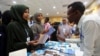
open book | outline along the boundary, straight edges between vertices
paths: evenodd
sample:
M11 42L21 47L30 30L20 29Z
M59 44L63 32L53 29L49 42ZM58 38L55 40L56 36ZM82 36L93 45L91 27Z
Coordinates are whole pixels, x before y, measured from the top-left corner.
M38 43L41 44L45 44L46 41L49 37L55 30L53 27L50 27L49 31L45 34L40 34L39 40Z
M40 36L38 42L40 44L45 44L45 43L49 36L46 34L40 34Z

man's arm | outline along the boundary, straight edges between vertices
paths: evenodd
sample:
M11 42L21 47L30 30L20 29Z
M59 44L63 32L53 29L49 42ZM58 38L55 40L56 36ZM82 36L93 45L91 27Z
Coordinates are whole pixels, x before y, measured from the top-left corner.
M86 22L85 22L82 27L83 34L84 38L84 56L92 56L93 54L95 43L98 32L97 34L97 26L96 22L95 22L91 20Z

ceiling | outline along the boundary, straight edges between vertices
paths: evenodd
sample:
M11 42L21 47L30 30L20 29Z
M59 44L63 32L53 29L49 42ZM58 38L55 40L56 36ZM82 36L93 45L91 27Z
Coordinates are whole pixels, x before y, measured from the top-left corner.
M9 10L11 6L11 5L16 4L23 4L27 5L30 9L30 15L32 15L37 12L42 12L44 16L65 16L66 14L67 9L67 5L73 2L78 1L82 1L86 6L91 2L94 0L0 0L0 9L2 12L6 10ZM14 3L14 1L15 1L15 2ZM53 9L53 7L54 7L54 8Z

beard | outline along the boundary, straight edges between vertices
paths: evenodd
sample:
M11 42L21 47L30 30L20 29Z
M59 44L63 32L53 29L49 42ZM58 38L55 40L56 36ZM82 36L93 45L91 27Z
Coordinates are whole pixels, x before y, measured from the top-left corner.
M79 20L80 19L72 18L68 18L69 23L73 23L78 24Z

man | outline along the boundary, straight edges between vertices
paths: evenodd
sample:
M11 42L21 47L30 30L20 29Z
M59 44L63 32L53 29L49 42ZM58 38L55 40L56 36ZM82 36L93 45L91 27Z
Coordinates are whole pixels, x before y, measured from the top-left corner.
M73 23L79 24L80 34L81 36L80 37L82 41L84 55L82 56L100 56L100 33L99 35L100 29L100 21L99 16L95 14L95 15L92 14L85 17L81 16L83 15L85 10L85 5L84 7L83 3L79 2L75 2L71 4L68 6L68 11L67 15L68 13L68 18L70 22L75 22Z
M65 39L70 37L71 33L71 26L69 26L68 20L65 18L62 19L62 23L63 24L59 25L57 32L57 37L58 41L63 42L65 42Z

